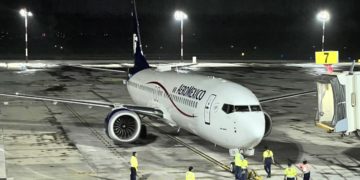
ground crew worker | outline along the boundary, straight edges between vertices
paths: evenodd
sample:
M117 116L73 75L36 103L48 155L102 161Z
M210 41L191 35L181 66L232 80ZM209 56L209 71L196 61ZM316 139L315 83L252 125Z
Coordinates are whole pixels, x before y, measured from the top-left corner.
M297 177L297 172L294 166L293 168L291 162L288 162L288 167L285 169L284 174L284 179L287 180L295 180L297 179L296 175Z
M131 157L130 162L131 167L130 170L131 172L130 176L130 180L136 180L136 177L138 169L138 163L136 155L136 152L133 152Z
M265 146L265 151L263 153L263 158L264 168L267 174L268 179L270 176L271 178L271 164L275 162L274 161L273 152L267 147L269 146Z
M186 180L195 180L195 174L192 172L193 168L191 165L188 169L188 171L186 173Z
M300 164L296 165L300 168L303 173L303 180L310 180L310 166L305 159L302 164Z
M235 170L234 172L235 176L235 180L239 180L241 177L241 169L240 165L241 167L241 162L243 158L241 154L238 152L236 152L235 157Z
M245 158L241 160L240 163L241 173L240 180L247 180L248 171L247 170L248 166L248 162L246 158Z

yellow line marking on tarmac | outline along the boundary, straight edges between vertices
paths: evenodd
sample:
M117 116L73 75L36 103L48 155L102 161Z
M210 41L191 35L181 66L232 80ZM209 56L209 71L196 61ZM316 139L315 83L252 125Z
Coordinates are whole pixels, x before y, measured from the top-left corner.
M175 141L189 149L195 153L199 155L209 161L225 170L229 172L230 172L230 167L213 158L199 150L194 147L193 147L179 139L179 138L172 136L168 134L163 130L155 126L150 123L143 121L143 123L157 130L171 139Z

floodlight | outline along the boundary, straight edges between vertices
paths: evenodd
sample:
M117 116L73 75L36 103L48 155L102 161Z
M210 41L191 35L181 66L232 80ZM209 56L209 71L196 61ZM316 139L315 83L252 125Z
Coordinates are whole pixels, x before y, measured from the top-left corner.
M179 21L186 19L187 19L187 14L182 11L177 10L176 12L175 10L174 17L176 20L181 20Z
M180 50L181 62L183 59L183 20L187 19L187 14L182 11L178 10L176 12L175 10L174 16L175 20L182 22L180 23L181 33L181 52Z
M21 9L19 12L21 16L25 17L27 13L26 9Z
M327 11L323 10L324 11L320 11L317 15L317 19L320 21L325 22L329 20L330 19L330 15Z
M28 35L27 31L28 32L27 28L28 24L28 17L32 17L33 15L33 13L29 11L28 12L26 8L24 8L20 10L19 13L22 17L24 17L25 33L25 59L27 63L28 57Z

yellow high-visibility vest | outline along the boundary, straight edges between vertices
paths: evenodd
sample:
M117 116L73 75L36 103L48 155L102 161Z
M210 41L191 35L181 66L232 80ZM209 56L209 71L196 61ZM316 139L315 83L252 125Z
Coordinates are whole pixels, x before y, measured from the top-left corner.
M267 150L263 152L263 158L266 158L273 157L273 152L271 150Z
M137 172L138 168L138 164L137 157L135 156L131 156L130 163L132 168L133 166L136 170Z
M240 165L240 166L242 169L246 169L248 166L248 162L245 158L244 160L241 160Z
M186 180L195 180L195 174L193 172L189 171L186 173Z
M235 166L240 166L241 164L241 156L239 152L238 151L235 155Z
M297 173L296 169L294 167L290 167L289 169L289 167L285 169L284 173L287 178L292 178L296 177Z

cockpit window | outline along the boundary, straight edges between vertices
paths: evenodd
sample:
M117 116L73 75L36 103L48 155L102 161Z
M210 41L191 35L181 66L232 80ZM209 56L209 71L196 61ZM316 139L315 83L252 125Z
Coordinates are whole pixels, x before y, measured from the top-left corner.
M249 112L249 106L235 106L235 112Z
M234 106L233 105L225 104L224 104L222 108L223 111L227 114L232 113L234 109Z
M253 105L249 106L245 105L236 105L236 106L228 104L224 104L222 108L223 111L227 114L229 114L235 112L250 112L250 109L252 112L261 111L262 111L260 106L258 105Z
M251 111L261 111L261 107L258 105L252 105L251 107L250 105Z

